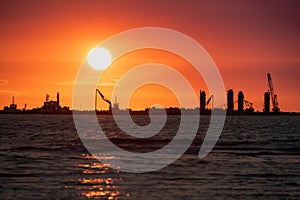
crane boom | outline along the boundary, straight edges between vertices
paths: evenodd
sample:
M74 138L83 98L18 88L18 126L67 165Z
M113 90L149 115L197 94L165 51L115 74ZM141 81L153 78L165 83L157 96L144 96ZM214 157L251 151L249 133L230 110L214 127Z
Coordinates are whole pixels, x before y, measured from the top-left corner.
M280 108L278 106L277 94L275 94L273 86L272 79L270 73L267 74L267 75L269 87L270 92L272 101L273 108L271 109L275 112L279 112L280 110Z
M214 95L211 95L207 101L206 104L207 106L211 101L212 103L211 108L213 111L214 107Z
M253 103L246 100L244 100L245 105L246 107L245 111L248 112L254 112Z
M111 101L108 100L100 91L101 90L96 89L95 100L95 108L97 111L97 93L100 95L103 100L109 104L109 110L111 110Z
M209 104L213 97L213 95L211 95L207 101L206 104L207 106Z

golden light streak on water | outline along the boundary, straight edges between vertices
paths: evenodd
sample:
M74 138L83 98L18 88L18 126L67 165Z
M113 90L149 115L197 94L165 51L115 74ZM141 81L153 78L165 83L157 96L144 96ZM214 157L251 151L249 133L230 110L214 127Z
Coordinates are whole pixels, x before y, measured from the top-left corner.
M84 158L85 162L77 165L78 168L82 168L82 178L78 179L78 181L81 186L77 188L80 196L85 196L86 198L99 199L107 199L114 200L119 199L121 193L119 190L118 185L124 180L118 176L114 177L107 177L110 171L114 169L109 168L109 164L102 163L97 161L96 160L94 155L86 154L81 154ZM129 197L129 194L122 194L123 198L125 196ZM120 172L115 170L117 175ZM110 159L112 158L107 158Z

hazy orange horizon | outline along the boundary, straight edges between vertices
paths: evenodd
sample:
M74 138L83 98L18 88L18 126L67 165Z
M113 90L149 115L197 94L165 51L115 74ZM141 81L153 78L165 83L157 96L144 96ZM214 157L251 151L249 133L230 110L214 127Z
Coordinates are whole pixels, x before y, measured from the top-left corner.
M60 92L62 105L71 106L73 85L77 72L90 50L109 37L120 32L134 28L151 26L169 28L183 33L193 38L204 47L216 63L223 78L226 90L232 88L236 99L238 91L242 90L247 100L254 103L255 110L262 111L263 103L263 93L268 90L266 74L271 73L275 90L278 95L279 106L282 111L295 111L300 112L300 82L299 78L300 54L300 3L295 1L191 1L183 3L182 1L114 1L114 3L93 0L89 1L39 1L35 0L29 2L23 1L3 2L0 9L0 21L1 25L0 40L1 46L0 51L0 109L11 103L11 97L15 95L15 102L21 109L27 102L27 108L41 107L45 99L45 94L49 94L52 99L56 99L56 92ZM188 77L192 84L195 91L207 89L200 77L195 77L191 66L182 59L167 53L162 53L151 50L132 53L114 63L106 72L105 84L98 86L107 97L111 99L111 93L115 80L128 70L136 65L151 62L157 62L170 65ZM133 110L148 107L156 101L166 106L176 106L176 101L172 95L162 88L145 86L134 95L131 103ZM98 103L104 109L108 108L105 103Z

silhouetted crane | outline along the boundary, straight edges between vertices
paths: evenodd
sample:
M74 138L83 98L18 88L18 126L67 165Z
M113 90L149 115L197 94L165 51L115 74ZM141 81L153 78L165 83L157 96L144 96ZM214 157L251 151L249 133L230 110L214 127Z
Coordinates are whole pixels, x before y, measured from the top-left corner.
M100 91L101 90L96 89L95 100L95 110L97 110L97 93L100 95L103 100L109 104L109 110L111 110L111 101L110 101L105 97L104 96Z
M279 112L280 110L280 108L278 106L277 94L275 94L272 82L272 79L270 73L267 74L267 75L269 87L270 92L272 101L273 109L272 107L273 112Z
M245 111L248 112L254 112L253 103L246 100L244 100L245 106L246 107Z
M207 101L206 104L207 106L210 102L211 100L212 104L212 111L213 109L213 105L214 107L213 102L214 104L213 100L214 102L214 96L212 94Z
M254 112L254 110L253 103L248 101L249 100L244 100L243 103L245 106L245 110L242 111L249 112ZM238 103L238 100L236 100L235 99L234 104Z

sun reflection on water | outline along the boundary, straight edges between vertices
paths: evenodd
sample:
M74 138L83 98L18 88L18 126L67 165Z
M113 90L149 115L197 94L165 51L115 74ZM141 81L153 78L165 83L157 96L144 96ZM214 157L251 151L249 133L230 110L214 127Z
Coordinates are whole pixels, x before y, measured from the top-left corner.
M77 167L82 169L82 173L84 177L79 179L80 187L77 188L80 196L84 196L88 198L99 199L118 199L121 197L129 197L130 195L124 192L120 192L119 187L118 187L123 180L119 175L120 171L110 168L109 164L102 163L95 160L95 156L88 154L82 154L86 162L78 165ZM112 158L107 158L110 159Z

